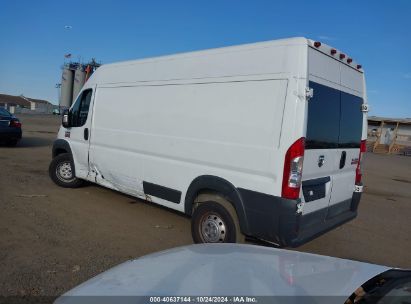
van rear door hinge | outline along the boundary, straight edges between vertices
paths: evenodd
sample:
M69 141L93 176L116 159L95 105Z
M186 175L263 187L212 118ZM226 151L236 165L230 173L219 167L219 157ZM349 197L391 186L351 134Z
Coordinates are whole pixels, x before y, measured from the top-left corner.
M308 100L313 97L314 92L313 88L306 87L305 90L305 95L307 100Z

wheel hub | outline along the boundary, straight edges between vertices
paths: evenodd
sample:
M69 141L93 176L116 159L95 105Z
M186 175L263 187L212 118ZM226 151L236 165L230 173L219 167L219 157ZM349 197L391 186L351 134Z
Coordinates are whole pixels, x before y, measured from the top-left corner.
M57 175L61 180L66 181L67 181L73 178L73 175L70 162L63 162L57 166L56 171Z
M226 236L226 228L225 224L221 218L218 215L214 214L208 214L204 216L204 217L201 224L201 233L203 238L205 242L209 243L224 242L224 240Z

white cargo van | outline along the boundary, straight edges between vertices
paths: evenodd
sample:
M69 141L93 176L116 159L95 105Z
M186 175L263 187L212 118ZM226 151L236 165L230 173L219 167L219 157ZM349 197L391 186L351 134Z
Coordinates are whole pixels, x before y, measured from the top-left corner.
M326 45L303 38L292 38L105 65L101 66L85 84L76 101L63 116L63 123L53 147L50 177L61 187L77 187L85 180L182 212L192 217L192 234L195 242L237 242L248 236L268 241L284 246L297 246L356 217L358 205L362 191L360 166L361 154L365 151L367 103L363 71L360 65L341 52Z

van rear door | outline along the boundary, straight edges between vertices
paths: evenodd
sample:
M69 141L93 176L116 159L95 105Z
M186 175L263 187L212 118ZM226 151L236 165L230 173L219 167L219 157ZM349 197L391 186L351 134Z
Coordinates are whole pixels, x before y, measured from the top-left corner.
M355 184L355 176L359 155L362 131L363 115L361 111L362 98L315 82L310 82L309 86L314 90L314 97L309 100L307 124L306 147L303 172L302 194L306 203L304 209L308 213L319 210L322 217L330 218L343 212L349 210ZM312 219L318 221L318 212Z
M363 118L364 114L361 109L363 102L363 74L341 63L340 65L341 77L340 104L339 134L338 143L338 148L336 152L337 161L334 165L335 169L333 175L333 186L327 215L327 219L333 217L350 209L351 205L351 201L355 185L355 178L357 165L359 161L360 148L363 129Z
M313 89L313 96L308 102L306 145L303 168L302 199L305 203L303 211L303 221L301 225L305 228L319 221L328 219L349 210L352 196L354 191L356 169L360 150L360 146L363 127L363 115L361 111L363 78L361 73L318 51L309 49L309 87Z
M338 147L339 126L340 108L340 95L339 91L329 87L311 81L308 86L313 89L314 95L308 102L307 129L302 180L302 193L305 203L303 211L304 219L304 224L308 226L326 217L328 208L330 201L333 181L332 178L335 173L335 165L338 159L339 152L337 151Z

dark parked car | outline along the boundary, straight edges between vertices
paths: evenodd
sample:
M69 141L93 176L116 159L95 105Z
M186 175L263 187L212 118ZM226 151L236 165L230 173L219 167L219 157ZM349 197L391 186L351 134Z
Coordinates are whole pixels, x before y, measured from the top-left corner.
M22 131L21 127L22 125L18 118L17 118L5 109L0 107L0 142L6 144L10 146L15 146L22 137Z

